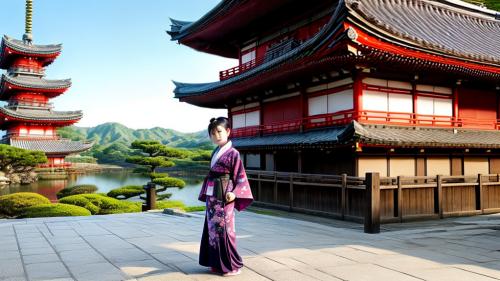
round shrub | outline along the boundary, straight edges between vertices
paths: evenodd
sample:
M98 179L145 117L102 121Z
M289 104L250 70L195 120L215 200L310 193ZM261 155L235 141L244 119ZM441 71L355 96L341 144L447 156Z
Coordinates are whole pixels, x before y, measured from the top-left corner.
M100 208L92 203L91 200L88 199L80 195L72 195L60 199L59 202L64 204L68 204L77 206L82 207L88 210L93 214L97 214L100 210Z
M57 198L59 199L67 196L81 194L91 194L97 191L98 188L94 185L82 184L84 185L76 185L71 187L67 187L61 190L57 193Z
M94 214L102 215L103 214L111 214L133 212L137 212L141 209L131 202L121 201L113 198L98 194L81 194L79 195L74 195L63 198L59 201L62 203L74 205L86 208L88 210Z
M153 179L153 183L160 185L164 187L175 187L182 188L185 186L185 182L183 180L175 178L167 177L162 177L164 178L159 178Z
M145 193L145 191L142 186L134 185L128 185L130 186L125 186L115 189L112 190L107 193L107 196L111 197L116 198L119 196L123 196L126 198L125 199L140 195L141 194Z
M21 192L2 196L0 196L0 213L4 215L11 216L17 216L21 215L26 208L33 206L44 204L50 204L50 200L42 195L36 193L26 192Z
M77 206L65 204L57 203L55 204L44 204L30 207L26 208L24 213L22 217L27 218L48 217L71 216L87 216L91 215L90 211L84 208Z
M153 179L167 177L169 176L168 173L159 173L153 172L149 174L150 178Z

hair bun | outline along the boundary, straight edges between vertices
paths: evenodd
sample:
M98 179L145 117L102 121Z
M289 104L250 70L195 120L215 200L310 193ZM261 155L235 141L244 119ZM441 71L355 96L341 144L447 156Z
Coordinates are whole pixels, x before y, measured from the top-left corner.
M214 118L211 118L210 121L210 123L212 123L216 121L218 119Z

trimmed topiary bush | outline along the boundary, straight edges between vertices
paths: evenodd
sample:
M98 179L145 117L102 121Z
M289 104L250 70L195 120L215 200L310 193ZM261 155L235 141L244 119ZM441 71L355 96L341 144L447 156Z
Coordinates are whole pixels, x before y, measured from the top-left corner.
M82 207L72 205L57 203L55 204L44 204L30 207L26 208L22 217L25 218L50 217L69 216L87 216L91 215L90 211Z
M71 187L67 187L61 190L57 193L57 198L59 199L67 196L81 194L91 194L96 192L98 188L94 185L83 184L81 185L76 185Z
M138 206L132 202L122 201L113 198L98 194L81 194L79 195L73 195L62 198L59 202L62 203L74 205L86 208L88 210L93 214L99 214L97 215L108 214L112 214L134 212L140 212L140 206Z
M107 196L111 197L116 198L119 196L123 196L126 198L125 199L140 195L146 192L142 186L134 185L128 185L130 186L125 186L115 189L112 190L107 193Z
M152 180L153 183L160 185L164 187L175 187L182 188L185 186L185 182L183 180L175 178L167 177L163 177L161 178L157 178Z
M22 214L26 208L43 204L50 204L50 200L42 195L36 193L26 192L21 192L2 196L0 196L0 213L4 215L13 217L14 216L18 216Z

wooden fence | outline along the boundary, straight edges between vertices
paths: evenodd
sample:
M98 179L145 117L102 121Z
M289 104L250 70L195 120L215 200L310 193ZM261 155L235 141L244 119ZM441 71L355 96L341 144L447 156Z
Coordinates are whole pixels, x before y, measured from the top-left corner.
M331 217L365 223L365 232L372 233L378 233L380 222L400 222L417 219L439 218L500 212L500 175L454 176L418 177L388 177L380 178L378 173L367 173L365 177L352 177L345 174L339 175L311 174L275 172L248 170L247 173L257 205L285 210Z

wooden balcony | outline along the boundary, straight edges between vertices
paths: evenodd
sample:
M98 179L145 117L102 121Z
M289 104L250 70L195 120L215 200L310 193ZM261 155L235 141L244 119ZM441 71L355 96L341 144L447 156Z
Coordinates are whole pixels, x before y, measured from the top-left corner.
M328 114L324 114L311 116L300 119L285 121L262 125L239 128L235 128L232 133L233 137L243 137L269 135L279 133L289 133L298 132L311 129L331 127L334 126L345 125L353 121L357 121L364 124L377 124L424 127L449 128L462 128L488 130L500 130L500 120L496 119L482 119L460 118L451 116L424 115L412 113L372 111L365 111L355 112L351 110Z
M226 70L220 71L219 75L220 81L225 80L237 75L238 75L251 69L258 65L259 65L265 60L255 60L255 59L248 62L232 68Z

